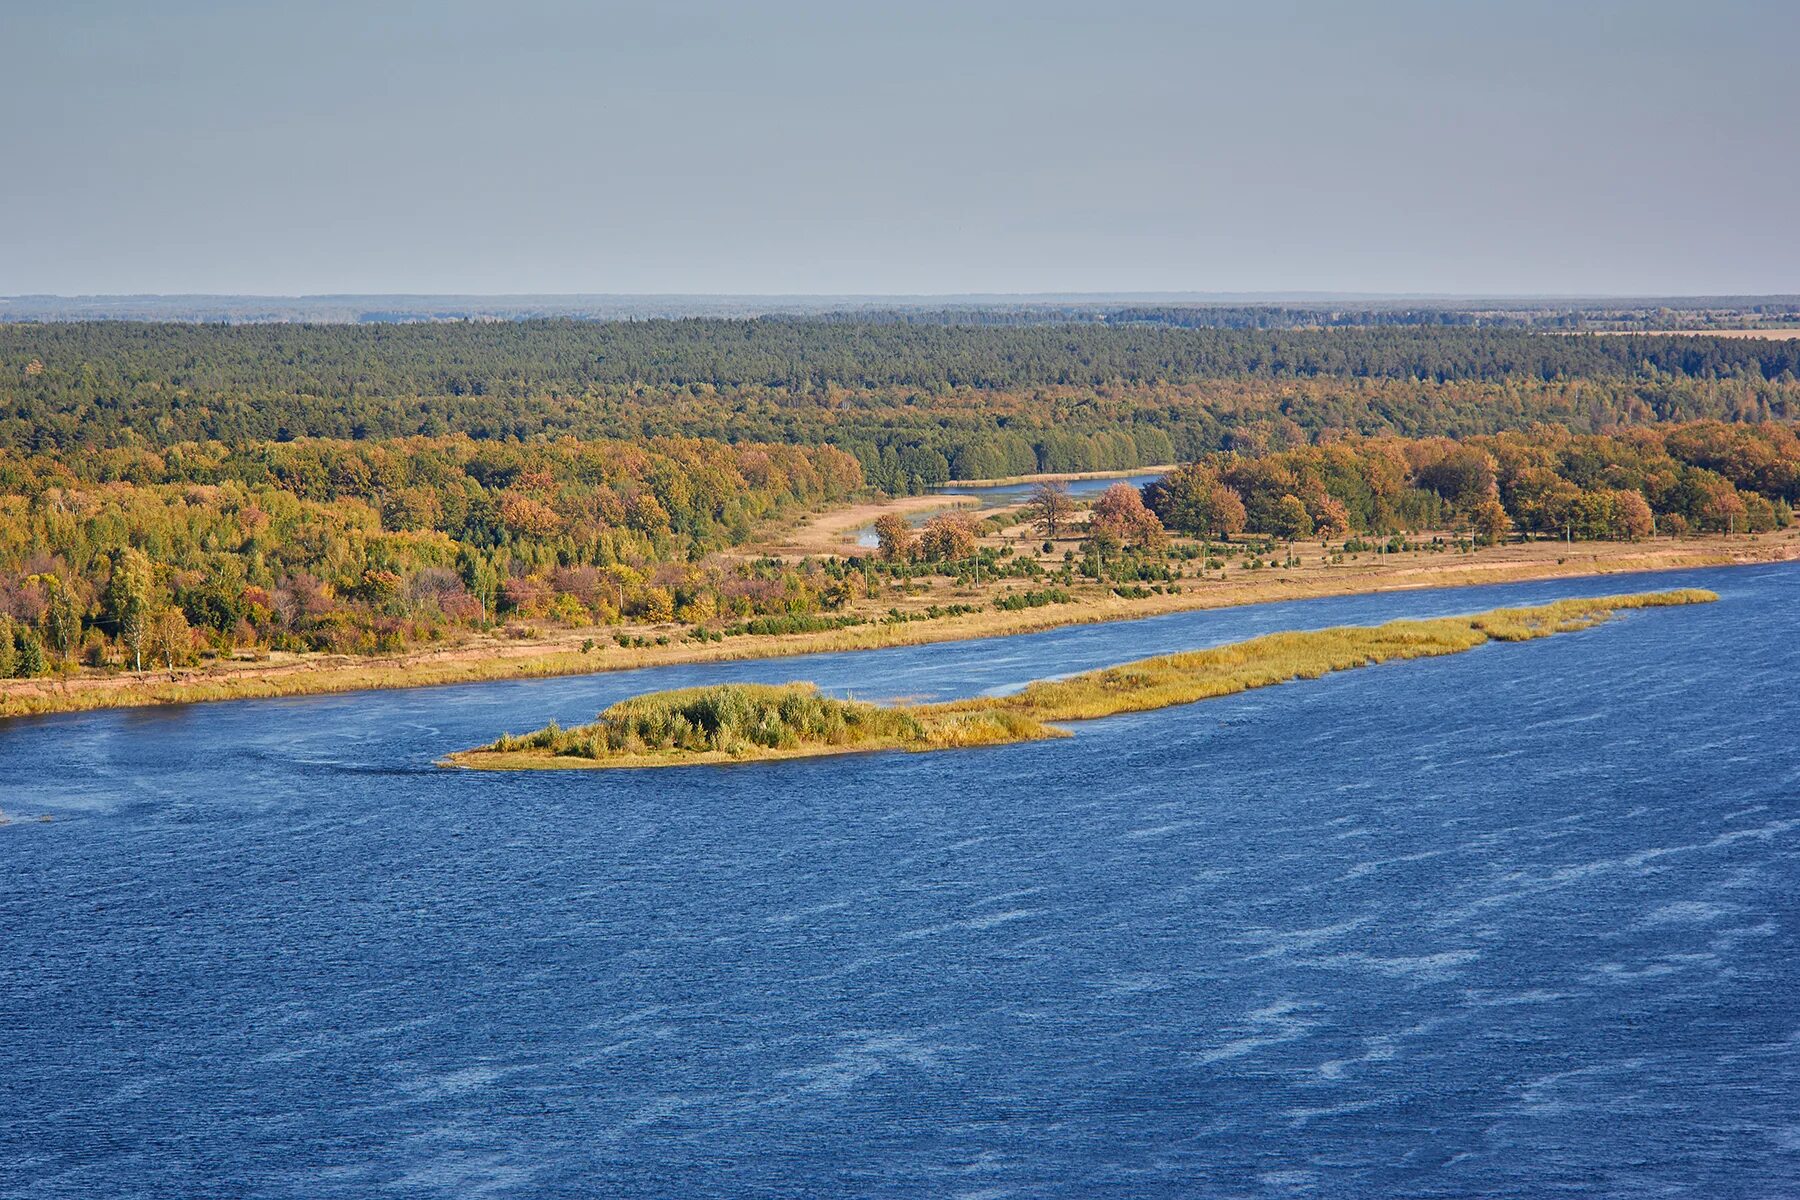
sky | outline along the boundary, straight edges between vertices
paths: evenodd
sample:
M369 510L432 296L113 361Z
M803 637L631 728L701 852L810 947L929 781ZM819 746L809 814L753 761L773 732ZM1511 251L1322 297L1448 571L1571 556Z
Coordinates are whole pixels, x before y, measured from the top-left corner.
M165 0L0 0L0 293L640 293L867 294L1166 291L1680 295L1800 292L1800 70L1800 4L1787 0L1453 0L1346 3L1107 0L658 3Z

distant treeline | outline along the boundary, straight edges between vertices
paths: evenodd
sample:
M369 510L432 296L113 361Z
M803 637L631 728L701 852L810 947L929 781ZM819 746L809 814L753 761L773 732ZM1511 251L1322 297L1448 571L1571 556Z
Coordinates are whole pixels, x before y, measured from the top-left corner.
M1800 343L1687 337L1576 337L1482 328L1370 328L1252 332L1086 324L991 326L772 319L584 323L568 321L387 326L213 326L107 323L0 326L0 447L42 451L218 440L233 445L307 437L361 440L463 433L478 439L707 437L720 440L834 445L856 456L870 485L899 493L955 478L1123 468L1197 457L1220 449L1278 449L1337 433L1466 436L1546 422L1586 432L1614 425L1707 418L1757 422L1800 414Z
M1407 305L1397 303L1244 305L1137 305L1107 310L1093 318L1114 323L1149 323L1181 328L1232 329L1291 329L1402 326L1491 327L1561 331L1600 330L1661 330L1723 328L1800 324L1800 300L1771 298L1709 301L1673 300L1661 303L1599 302L1467 302Z
M1421 327L1258 330L1091 324L986 326L771 318L750 320L456 322L373 327L286 325L233 326L123 323L17 324L0 328L0 367L21 403L85 402L143 384L200 395L239 393L332 397L509 396L615 388L781 389L800 395L830 389L992 389L1190 382L1223 379L1377 378L1417 382L1647 378L1662 376L1792 378L1800 374L1800 345L1793 341L1635 336L1567 337L1507 329ZM32 360L42 364L41 373L22 374Z
M1303 294L1292 297L1125 293L1117 294L942 296L573 295L316 295L308 296L182 295L0 296L0 322L117 321L216 323L407 323L459 321L722 319L781 318L866 323L1005 325L1084 323L1155 323L1187 328L1270 329L1403 325L1483 325L1553 329L1689 329L1800 322L1800 296L1574 297L1398 297Z
M1495 326L1516 328L1573 329L1594 325L1610 329L1619 320L1654 328L1647 313L1616 317L1590 316L1577 310L1499 309L1443 306L1328 306L1285 304L1250 305L1169 303L1098 306L1073 304L1052 304L887 308L866 308L817 314L809 320L856 324L889 324L1008 326L1068 324L1161 325L1182 329L1273 330L1397 326ZM1800 305L1790 310L1800 320Z

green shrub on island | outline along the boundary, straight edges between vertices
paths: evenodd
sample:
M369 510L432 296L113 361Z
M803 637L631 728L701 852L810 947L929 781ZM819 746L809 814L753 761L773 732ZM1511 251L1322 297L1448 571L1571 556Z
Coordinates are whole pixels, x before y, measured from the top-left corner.
M554 724L524 737L504 736L491 747L495 752L534 751L591 759L656 752L719 753L736 756L750 749L779 750L808 745L830 746L916 739L923 734L919 722L904 711L822 696L812 684L783 685L729 684L650 694L620 702L603 711L594 723L567 731Z

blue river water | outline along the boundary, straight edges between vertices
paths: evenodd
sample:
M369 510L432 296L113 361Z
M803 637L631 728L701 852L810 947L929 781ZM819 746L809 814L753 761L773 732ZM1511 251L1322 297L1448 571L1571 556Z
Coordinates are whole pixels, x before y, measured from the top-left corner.
M936 494L976 497L984 509L1023 503L1029 499L1035 487L1035 482L978 486L951 484L931 489ZM1075 499L1092 499L1116 484L1125 483L1136 488L1164 476L1162 471L1150 471L1121 477L1075 479L1064 481L1061 486Z
M1787 565L1294 602L926 648L436 689L68 716L0 724L0 1195L11 1197L1454 1197L1471 1196L1796 1197L1800 1179L1800 566ZM1087 723L1069 740L991 749L677 771L486 774L434 769L436 755L555 718L574 723L627 693L700 681L810 679L863 697L977 695L1045 676L1259 633L1685 584L1716 588L1718 605L1636 612L1584 633L1341 674L1209 703Z

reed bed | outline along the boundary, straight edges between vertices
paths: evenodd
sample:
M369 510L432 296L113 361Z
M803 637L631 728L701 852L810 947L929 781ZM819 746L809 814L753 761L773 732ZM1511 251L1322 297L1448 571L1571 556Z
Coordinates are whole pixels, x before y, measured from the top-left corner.
M926 705L885 706L824 697L813 684L761 685L736 684L647 694L612 705L591 724L566 731L555 726L448 757L451 765L489 768L672 765L810 756L890 749L925 750L994 745L1067 735L1055 724L1169 707L1380 663L1460 653L1490 641L1519 642L1590 628L1621 611L1711 602L1718 597L1707 590L1686 590L1561 601L1535 607L1498 609L1472 615L1271 634L1229 645L1151 658L1052 681L1033 682L1017 694Z

